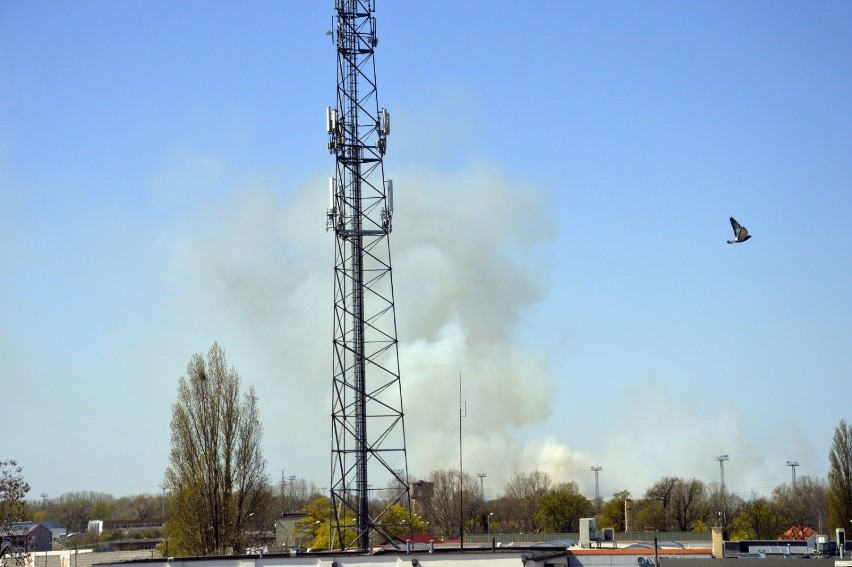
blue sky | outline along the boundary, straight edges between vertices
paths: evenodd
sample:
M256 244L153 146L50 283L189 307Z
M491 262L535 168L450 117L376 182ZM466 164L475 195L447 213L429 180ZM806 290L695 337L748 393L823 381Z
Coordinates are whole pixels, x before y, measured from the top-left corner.
M727 453L726 486L745 498L790 480L789 459L801 463L797 475L825 476L834 427L850 414L852 247L852 5L847 2L430 2L377 2L379 100L394 120L384 167L396 190L392 245L410 473L423 478L433 467L457 467L459 373L466 398L465 470L487 473L486 497L496 496L514 471L542 470L593 495L593 466L599 466L602 497L626 489L637 496L663 475L719 481L718 455ZM324 108L335 101L336 54L328 37L334 2L5 2L0 10L0 331L6 438L0 459L17 459L36 495L89 489L123 495L157 491L167 464L171 405L190 356L218 341L245 381L259 394L271 477L295 475L326 487L330 456L332 235L325 232L326 181L335 167L325 148ZM727 245L732 214L755 236L743 245Z

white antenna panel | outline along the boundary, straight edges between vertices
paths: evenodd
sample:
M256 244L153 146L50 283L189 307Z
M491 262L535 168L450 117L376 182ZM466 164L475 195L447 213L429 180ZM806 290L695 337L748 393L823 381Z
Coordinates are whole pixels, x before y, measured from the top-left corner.
M388 179L386 183L387 187L387 208L389 211L393 211L393 180Z
M390 133L390 122L388 110L384 108L382 110L382 130L385 136Z
M326 112L326 118L327 132L330 133L332 132L332 111L331 107L327 107Z
M333 178L329 178L329 210L334 209L335 202L336 188L336 180Z

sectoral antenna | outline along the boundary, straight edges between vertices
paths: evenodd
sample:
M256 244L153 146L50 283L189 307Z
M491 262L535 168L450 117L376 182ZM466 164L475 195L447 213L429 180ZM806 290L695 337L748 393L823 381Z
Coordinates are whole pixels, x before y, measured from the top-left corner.
M393 181L389 179L385 181L385 206L383 209L381 214L383 229L389 234L392 230L393 200Z

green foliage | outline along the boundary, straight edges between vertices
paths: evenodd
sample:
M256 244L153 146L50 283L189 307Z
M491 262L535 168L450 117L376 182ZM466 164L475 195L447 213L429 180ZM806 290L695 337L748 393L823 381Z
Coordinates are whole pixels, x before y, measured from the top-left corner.
M208 352L206 362L202 354L194 354L187 367L187 376L179 378L178 395L172 411L170 465L166 472L166 483L173 493L169 505L169 536L175 548L196 555L239 553L246 548L247 518L263 509L271 493L265 470L266 463L261 450L262 430L258 410L258 402L253 387L241 394L241 378L233 367L228 368L224 352L216 342Z
M832 447L829 455L830 467L828 475L828 501L829 523L830 527L848 527L852 516L852 426L842 419L835 430Z
M750 502L746 503L732 521L731 540L753 539L777 539L788 527L783 512L778 505L764 498L756 498Z
M711 532L711 527L706 524L703 520L696 520L693 524L692 531L697 532Z
M666 531L666 511L661 501L647 498L641 500L634 502L634 531L642 531L649 529L656 531Z
M535 518L540 499L551 491L552 481L549 474L537 470L529 473L515 473L507 483L505 489L507 506L505 513L513 520L519 532L530 532L536 529L536 522Z
M297 524L296 529L301 537L310 542L307 546L313 549L345 549L354 542L357 536L357 531L353 528L344 528L339 532L334 529L335 517L333 513L330 498L321 496L308 503L301 511L307 516ZM355 517L342 509L340 519L341 526L355 525Z
M594 504L587 498L577 493L577 487L575 483L563 484L543 495L538 502L538 507L535 514L535 522L537 529L546 532L559 533L574 532L579 530L579 518L593 516L595 508Z
M343 510L340 520L342 528L339 533L335 528L334 516L329 498L322 496L314 499L303 508L302 512L306 517L296 524L297 538L310 543L304 545L313 549L344 549L354 544L357 537L357 532L354 527L344 528L348 525L355 526L355 516ZM427 527L424 521L416 515L412 515L399 504L391 505L382 517L381 524L382 529L391 537L403 536L411 532L416 533L424 533Z
M625 501L630 498L630 492L626 490L614 493L612 499L605 503L597 517L597 523L599 527L611 527L618 531L624 531L624 515Z
M647 490L639 512L635 516L646 526L652 526L656 529L667 531L691 531L696 521L704 521L707 517L711 507L710 494L705 484L697 479L687 479L665 476L660 479ZM652 501L657 503L660 507L651 505Z

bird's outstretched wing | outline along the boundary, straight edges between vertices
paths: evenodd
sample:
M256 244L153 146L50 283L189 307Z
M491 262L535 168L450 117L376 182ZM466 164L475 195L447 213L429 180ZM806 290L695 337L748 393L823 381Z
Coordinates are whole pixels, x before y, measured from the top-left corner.
M730 217L730 221L732 226L735 237L740 235L739 234L740 230L742 230L742 226L732 217Z

